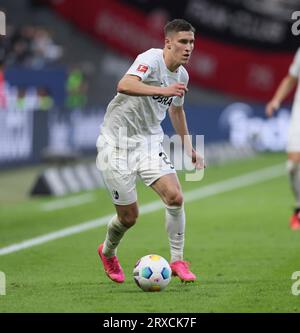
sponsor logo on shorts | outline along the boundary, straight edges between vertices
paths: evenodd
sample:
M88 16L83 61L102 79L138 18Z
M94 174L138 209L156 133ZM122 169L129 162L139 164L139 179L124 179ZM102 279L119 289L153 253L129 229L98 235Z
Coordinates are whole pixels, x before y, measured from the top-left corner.
M119 199L119 194L117 190L113 190L112 192L114 199Z

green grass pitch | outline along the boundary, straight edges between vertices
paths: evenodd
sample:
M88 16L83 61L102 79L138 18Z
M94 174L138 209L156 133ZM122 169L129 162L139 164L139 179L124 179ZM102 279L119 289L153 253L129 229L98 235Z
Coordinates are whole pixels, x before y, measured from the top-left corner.
M66 312L135 313L139 312L154 313L251 312L300 312L300 296L293 296L291 292L293 282L291 278L293 271L300 271L300 232L291 231L288 226L288 220L294 203L286 174L276 178L185 203L187 223L186 230L185 255L198 279L194 284L183 284L174 277L166 289L159 293L146 293L137 288L132 277L133 266L139 257L151 253L157 253L169 259L169 249L164 224L164 209L141 215L136 226L127 232L118 249L118 255L127 277L124 284L115 284L106 277L100 264L96 247L104 239L106 230L104 226L52 241L13 253L0 256L0 270L6 274L6 296L0 296L0 313L13 312ZM29 199L21 195L34 172L29 169L18 172L1 172L0 177L0 248L113 213L113 207L107 193L103 189L91 192L96 199L85 204L52 211L41 211L41 205L54 199L44 198ZM184 182L184 175L179 175L184 192L285 162L285 154L264 154L250 159L207 168L202 182ZM158 199L154 192L140 183L138 187L139 204L143 205Z

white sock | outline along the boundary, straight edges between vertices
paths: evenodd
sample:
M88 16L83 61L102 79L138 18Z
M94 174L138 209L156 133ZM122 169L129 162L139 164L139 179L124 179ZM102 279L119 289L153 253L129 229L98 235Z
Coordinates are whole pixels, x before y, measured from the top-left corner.
M297 208L300 208L300 164L292 161L288 159L287 164L287 169L289 173L290 183L296 200L296 204Z
M102 250L104 255L109 258L116 255L116 253L117 247L124 234L128 229L128 228L123 225L119 220L117 216L118 215L115 215L108 224L106 237L104 243L103 250Z
M170 261L171 263L178 260L183 260L184 239L185 223L185 212L183 206L166 206L166 228L168 235L170 245L171 259Z

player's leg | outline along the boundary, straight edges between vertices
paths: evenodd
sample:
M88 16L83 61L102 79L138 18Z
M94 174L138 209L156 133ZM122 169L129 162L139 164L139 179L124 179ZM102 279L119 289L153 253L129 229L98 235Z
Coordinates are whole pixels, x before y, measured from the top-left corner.
M116 255L117 246L118 246L123 236L128 229L134 225L138 216L138 208L137 201L133 203L128 205L115 205L117 214L112 218L108 224L106 237L104 242L102 251L105 256L109 258Z
M117 213L108 223L106 237L103 243L99 245L98 252L101 259L106 273L109 278L116 282L121 283L125 281L125 276L122 269L118 259L116 255L117 247L127 230L134 225L138 216L138 207L136 202L128 205L115 205Z
M168 235L170 245L171 259L170 261L173 274L178 276L183 281L194 281L196 278L194 274L189 270L188 263L183 260L184 241L185 231L185 215L183 203L183 197L179 181L177 177L176 172L166 153L165 153L161 144L153 142L148 149L141 149L140 156L140 162L138 165L138 174L147 186L151 186L154 191L160 196L166 207L166 228Z
M151 186L158 194L160 196L166 207L165 212L166 229L168 234L170 244L171 260L169 261L173 262L179 260L183 260L184 241L185 223L185 213L183 205L183 198L179 182L178 182L176 174L172 172L172 174L165 175L160 178L154 182Z
M166 228L168 235L171 255L170 264L172 269L173 275L177 275L182 281L193 281L197 278L189 269L189 264L183 260L184 256L185 225L186 224L184 207L183 202L183 196L179 182L176 173L171 173L161 177L151 184L151 186L159 195L165 204L166 208L165 214L166 218Z
M100 171L104 182L114 204L117 213L108 223L106 236L104 241L98 248L98 252L102 262L105 271L109 278L116 282L121 283L126 279L118 259L116 255L117 247L126 232L135 222L138 215L137 198L135 185L136 179L136 172L133 168L129 168L127 164L127 151L110 147L108 144L102 144L101 148L98 147L97 166Z
M295 230L296 229L300 229L300 175L300 109L294 104L293 108L288 132L287 149L288 156L287 167L289 175L290 180L290 184L296 201L296 207L294 213L291 217L290 222L290 227Z
M288 170L291 187L292 188L296 203L295 210L290 220L290 227L294 230L300 230L300 152L289 152L288 155L287 168Z

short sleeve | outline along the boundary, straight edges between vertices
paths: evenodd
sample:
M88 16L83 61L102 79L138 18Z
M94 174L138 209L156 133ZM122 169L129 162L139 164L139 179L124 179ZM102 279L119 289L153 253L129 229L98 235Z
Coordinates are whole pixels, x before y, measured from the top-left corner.
M189 79L189 76L186 70L183 67L183 70L180 76L179 81L180 83L184 83L187 87ZM182 97L177 96L173 97L172 104L175 106L179 106L177 107L183 106L184 102L184 96Z
M300 74L300 47L297 51L292 63L289 68L289 74L294 77L298 78Z
M179 106L177 107L182 106L183 106L184 102L184 95L183 97L175 96L174 98L173 96L172 103L174 106Z
M154 57L149 54L149 52L145 52L137 56L137 57L134 62L126 73L126 74L135 75L141 78L142 81L145 81L148 77L155 69L157 65Z

